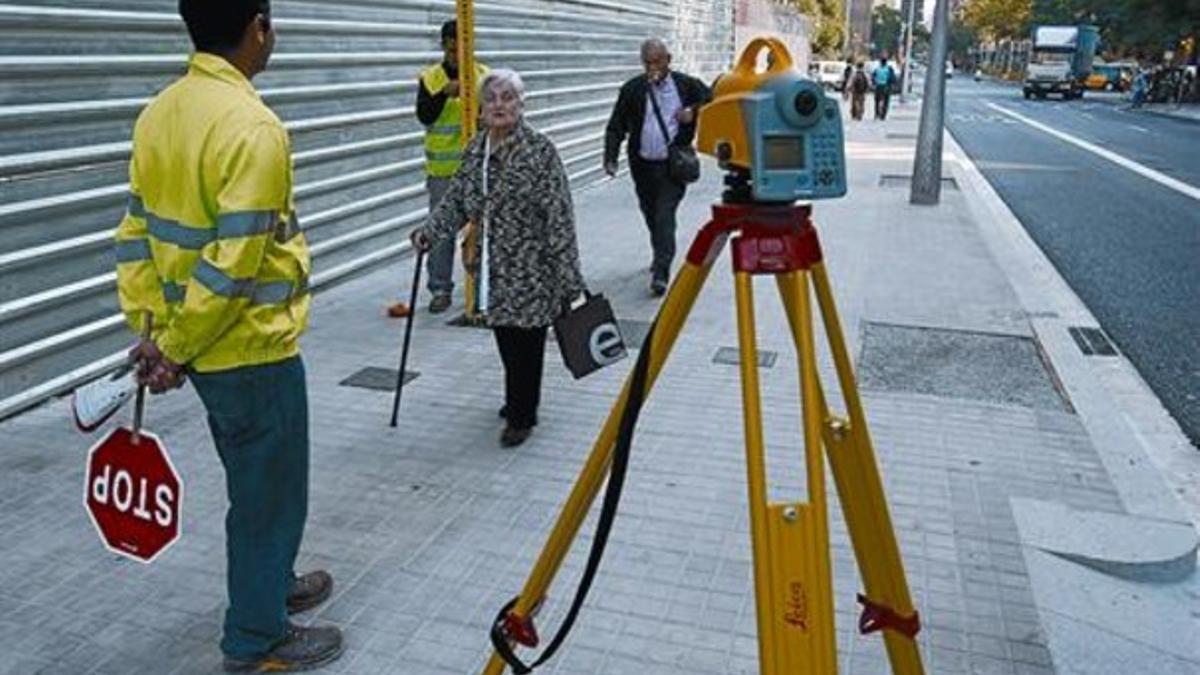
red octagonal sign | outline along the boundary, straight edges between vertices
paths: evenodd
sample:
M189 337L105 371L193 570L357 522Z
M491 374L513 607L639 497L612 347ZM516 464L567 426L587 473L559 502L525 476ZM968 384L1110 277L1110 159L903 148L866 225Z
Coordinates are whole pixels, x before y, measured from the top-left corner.
M155 436L143 431L138 442L134 442L132 430L117 427L89 451L84 497L84 502L92 521L106 545L112 551L148 564L178 539L183 486L162 442Z

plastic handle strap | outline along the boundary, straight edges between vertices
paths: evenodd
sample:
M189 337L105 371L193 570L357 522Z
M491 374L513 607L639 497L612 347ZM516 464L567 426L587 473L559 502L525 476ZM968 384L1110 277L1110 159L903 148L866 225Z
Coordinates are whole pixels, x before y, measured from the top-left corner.
M743 51L735 68L736 72L740 75L754 77L765 77L769 75L775 75L793 68L794 62L792 57L785 44L777 38L771 37L757 37L752 40ZM775 57L774 62L765 73L759 74L755 73L758 56L764 48L770 50Z

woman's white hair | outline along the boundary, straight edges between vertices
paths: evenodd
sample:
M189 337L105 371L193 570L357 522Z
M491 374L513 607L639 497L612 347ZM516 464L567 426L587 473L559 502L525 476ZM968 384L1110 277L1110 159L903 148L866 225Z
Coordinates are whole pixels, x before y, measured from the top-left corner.
M484 78L481 84L482 91L495 90L507 87L512 89L522 104L524 103L525 89L523 81L521 77L516 71L506 68L497 68L490 71Z

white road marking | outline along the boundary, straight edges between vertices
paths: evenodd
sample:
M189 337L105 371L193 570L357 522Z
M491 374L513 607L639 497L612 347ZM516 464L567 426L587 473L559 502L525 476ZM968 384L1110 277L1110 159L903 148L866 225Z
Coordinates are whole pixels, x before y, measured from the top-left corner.
M1200 188L1183 182L1116 153L1061 131L1001 106L988 102L988 106L1029 126L1096 155L1122 167L1200 202Z
M1129 127L1137 131L1144 133L1151 133L1148 129L1135 125L1130 124Z

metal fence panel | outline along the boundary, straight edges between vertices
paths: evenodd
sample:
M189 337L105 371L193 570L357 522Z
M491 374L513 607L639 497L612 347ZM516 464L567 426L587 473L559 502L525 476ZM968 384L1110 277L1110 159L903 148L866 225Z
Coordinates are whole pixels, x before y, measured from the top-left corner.
M130 337L117 311L111 233L124 211L131 126L147 100L183 72L190 45L172 2L141 0L34 0L0 4L0 417L9 415L114 367ZM320 289L407 252L406 231L425 218L421 130L413 111L418 70L441 57L437 39L440 23L454 14L453 1L351 0L335 3L276 0L272 9L280 40L270 68L254 82L288 127L293 142L299 213L315 259L314 286ZM511 0L477 4L477 52L482 62L516 68L527 82L527 118L557 143L576 190L600 178L603 126L620 83L639 69L637 46L647 36L665 37L674 47L677 67L709 78L729 65L732 49L733 0Z

